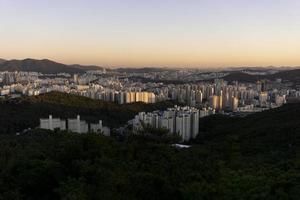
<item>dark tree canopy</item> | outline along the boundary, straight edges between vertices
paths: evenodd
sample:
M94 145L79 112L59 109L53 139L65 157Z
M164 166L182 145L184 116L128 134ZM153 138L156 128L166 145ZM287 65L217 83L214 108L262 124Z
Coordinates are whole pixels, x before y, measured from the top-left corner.
M123 138L107 137L96 134L75 134L57 131L33 130L27 133L16 136L7 130L0 137L0 199L131 199L231 199L299 199L300 193L300 104L289 104L280 108L252 115L242 118L232 118L218 115L205 118L200 121L200 128L201 132L198 138L190 142L191 148L179 149L172 146L177 140L176 136L170 136L166 130L160 129L147 128L138 135L130 134ZM97 108L102 111L109 105L109 109L116 109L117 113L107 117L114 122L124 122L111 117L121 116L130 113L134 115L141 107L149 109L148 105L141 104L120 106L113 104L89 100L85 98L78 98L58 93L51 98L46 95L37 97L1 102L1 127L27 126L35 115L44 114L51 110L56 115L61 108L61 114L67 116L81 110L87 118L92 116L99 117ZM11 118L9 126L5 126L5 118ZM17 114L21 109L25 110L21 114ZM17 116L15 123L13 119L13 115ZM162 105L151 105L156 108Z

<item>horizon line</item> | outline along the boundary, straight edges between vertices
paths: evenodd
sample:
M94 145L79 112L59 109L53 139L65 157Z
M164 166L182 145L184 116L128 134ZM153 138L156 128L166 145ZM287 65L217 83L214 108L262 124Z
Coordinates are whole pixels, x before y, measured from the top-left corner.
M107 66L109 65L95 64L89 64L65 62L54 59L48 58L39 58L28 57L24 58L8 58L10 59L4 58L0 58L1 59L5 61L12 61L14 60L21 61L29 59L32 60L36 60L40 61L47 60L61 64L69 66L72 65L79 65L88 67L89 66L95 66L100 68L117 69L123 69L127 68L136 69L150 68L171 69L176 69L180 70L185 69L195 69L193 70L200 69L206 70L209 69L228 69L237 68L235 69L242 68L300 68L300 65L296 66L297 65L290 66L292 65L257 65L253 66L255 65L231 66L166 66L160 65L162 66L155 65L151 66L147 65L143 66L139 66L113 65Z

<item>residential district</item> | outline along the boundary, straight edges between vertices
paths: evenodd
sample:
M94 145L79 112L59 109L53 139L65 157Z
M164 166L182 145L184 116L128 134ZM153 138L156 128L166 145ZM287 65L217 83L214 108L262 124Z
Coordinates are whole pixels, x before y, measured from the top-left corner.
M163 111L157 111L150 113L140 112L134 119L129 122L133 127L133 131L137 131L148 125L158 128L163 128L168 129L170 133L179 134L184 142L196 137L199 132L199 118L204 117L218 113L229 115L241 115L248 113L259 112L268 109L276 108L285 104L288 98L300 98L300 91L291 87L283 82L279 79L275 81L259 80L251 83L228 82L223 80L224 73L217 73L213 72L194 75L195 73L188 70L173 71L157 73L158 72L151 72L145 73L108 71L104 70L89 71L83 74L68 74L64 73L56 74L43 74L35 72L0 72L0 98L14 98L22 96L32 96L55 91L83 96L104 101L114 102L120 104L125 104L138 102L149 103L171 100L183 106L176 106ZM102 122L100 118L99 124L90 124L81 120L79 116L74 119L65 119L53 118L49 112L49 119L40 119L40 128L53 130L57 128L79 133L94 132L100 131L106 135L110 134L109 128L102 126ZM183 83L175 80L189 80ZM166 77L170 78L166 81Z

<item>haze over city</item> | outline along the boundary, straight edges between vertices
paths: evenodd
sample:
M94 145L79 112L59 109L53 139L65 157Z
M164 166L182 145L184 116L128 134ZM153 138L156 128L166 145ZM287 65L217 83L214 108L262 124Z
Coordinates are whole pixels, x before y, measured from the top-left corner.
M123 66L130 67L201 67L276 66L299 66L300 60L299 54L300 46L300 1L294 0L277 1L265 0L255 0L251 1L241 0L196 0L177 1L165 0L129 0L125 1L115 0L106 1L102 0L62 0L26 0L0 0L0 19L1 25L0 32L1 40L0 57L5 59L46 58L69 64L76 63L115 67Z

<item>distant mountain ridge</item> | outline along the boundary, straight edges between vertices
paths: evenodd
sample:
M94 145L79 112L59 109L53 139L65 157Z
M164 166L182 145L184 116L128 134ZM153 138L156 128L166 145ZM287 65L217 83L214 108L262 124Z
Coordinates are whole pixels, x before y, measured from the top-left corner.
M1 59L0 57L0 64L6 61L5 59Z
M87 71L88 70L98 70L103 68L96 66L69 65L67 65L53 61L46 59L39 60L35 59L33 59L27 58L29 59L19 60L6 60L0 59L0 71L31 71L43 73L47 74L66 73L74 74L75 73L83 73Z

